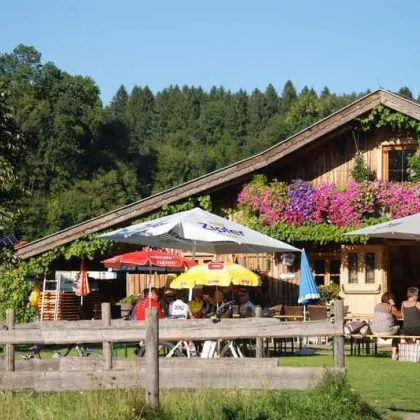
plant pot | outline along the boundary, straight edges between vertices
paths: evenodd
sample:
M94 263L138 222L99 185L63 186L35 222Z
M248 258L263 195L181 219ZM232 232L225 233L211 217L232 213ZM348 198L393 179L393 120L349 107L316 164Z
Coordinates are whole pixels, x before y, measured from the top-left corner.
M117 303L118 306L120 306L121 312L121 317L124 319L129 319L130 317L131 312L133 308L133 304L129 303Z

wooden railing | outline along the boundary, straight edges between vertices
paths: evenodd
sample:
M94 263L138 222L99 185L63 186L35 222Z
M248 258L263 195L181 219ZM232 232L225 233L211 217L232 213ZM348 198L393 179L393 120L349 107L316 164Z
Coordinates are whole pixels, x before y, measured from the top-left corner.
M159 388L224 388L275 389L287 388L304 389L320 382L325 370L314 368L290 368L278 367L278 358L232 359L171 358L158 358L159 341L202 340L256 339L257 356L262 356L262 339L319 336L335 338L335 364L337 369L344 369L343 301L336 301L334 320L299 322L287 322L272 318L224 319L215 324L209 319L188 320L168 319L158 321L156 310L149 309L147 322L134 322L110 319L109 303L102 306L102 321L55 321L15 325L13 310L7 310L7 324L0 332L0 345L5 345L4 363L0 364L0 389L34 389L38 391L57 391L91 389L107 389L127 387L145 387L149 404L156 407L159 397ZM59 358L48 360L31 359L15 362L15 346L25 344L50 345L64 345L76 343L102 343L103 358ZM146 341L146 358L123 359L113 358L113 343L125 343Z

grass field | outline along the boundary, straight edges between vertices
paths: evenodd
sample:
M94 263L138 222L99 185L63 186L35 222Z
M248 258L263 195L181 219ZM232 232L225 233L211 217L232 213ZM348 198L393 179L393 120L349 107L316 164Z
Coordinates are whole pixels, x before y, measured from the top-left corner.
M137 418L176 419L275 419L279 418L302 419L334 419L379 418L386 410L416 411L420 412L420 401L419 397L420 379L418 364L397 362L388 357L356 356L346 356L347 383L330 382L318 389L308 392L282 392L266 393L225 391L209 391L201 392L173 391L162 394L162 411L158 413L144 413L143 390L47 394L25 393L18 394L4 393L0 398L0 411L2 418L37 419L133 419ZM312 367L317 366L332 367L334 362L331 354L304 357L294 356L279 357L280 366ZM357 399L358 394L366 405ZM129 355L133 354L130 348ZM123 355L120 349L119 356Z
M420 411L420 365L412 363L394 361L389 357L355 356L352 357L346 356L347 378L351 387L360 394L363 400L376 407L412 411ZM280 358L280 366L319 366L332 367L334 362L330 354L325 356L300 357L296 356L284 357Z
M346 382L339 378L328 378L322 385L311 391L266 392L207 390L193 392L185 391L173 391L161 394L161 411L146 412L144 401L144 391L140 390L90 392L51 394L22 393L18 394L6 393L0 397L0 411L3 419L42 420L90 420L99 419L132 420L140 418L162 420L232 420L236 419L259 420L295 419L322 420L338 419L342 420L359 419L381 419L379 410L374 409L359 399Z

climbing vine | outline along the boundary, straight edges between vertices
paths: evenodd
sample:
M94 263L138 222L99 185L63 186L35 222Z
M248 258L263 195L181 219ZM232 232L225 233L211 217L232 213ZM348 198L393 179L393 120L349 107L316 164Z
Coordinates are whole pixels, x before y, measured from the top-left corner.
M376 128L382 128L389 127L393 130L403 135L412 137L419 142L420 140L420 122L417 120L399 112L396 112L382 105L378 105L367 117L358 119L358 122L362 131L368 132ZM418 152L408 159L408 169L410 181L416 182L420 182L420 156Z
M384 128L389 127L402 134L416 136L417 139L420 135L420 122L417 120L399 112L396 112L382 105L378 105L366 117L357 119L357 121L362 131L367 132L371 131L376 128Z

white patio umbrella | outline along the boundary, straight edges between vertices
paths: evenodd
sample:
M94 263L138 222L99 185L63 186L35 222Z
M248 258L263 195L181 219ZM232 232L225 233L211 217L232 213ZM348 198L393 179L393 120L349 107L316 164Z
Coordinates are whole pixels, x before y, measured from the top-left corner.
M391 221L374 225L346 233L346 235L357 235L359 236L364 235L377 238L382 238L406 240L420 240L420 213L418 213L413 215L397 219L391 220Z
M198 208L178 213L124 228L100 235L100 238L155 247L199 251L217 254L244 253L291 252L300 252L300 250L288 244L211 213Z
M277 240L224 218L198 208L178 213L124 228L100 235L100 238L155 247L191 250L194 258L196 252L199 251L217 254L244 253L291 252L300 252L300 250L286 243Z

